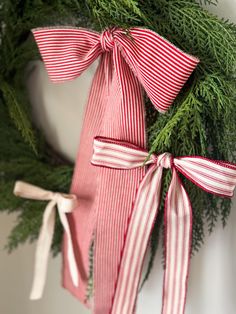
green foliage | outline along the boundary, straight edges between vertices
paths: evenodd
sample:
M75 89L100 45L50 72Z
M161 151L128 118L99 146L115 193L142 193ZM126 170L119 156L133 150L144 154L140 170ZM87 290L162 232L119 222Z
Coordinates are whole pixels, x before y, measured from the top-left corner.
M42 140L39 146L39 154L36 156L29 145L25 142L21 135L17 130L9 117L7 107L0 101L0 115L1 117L0 130L0 211L6 211L9 213L16 211L18 215L17 223L9 237L7 245L7 249L11 251L21 244L28 240L32 241L37 238L42 219L43 211L45 207L45 202L31 201L16 197L12 194L15 180L23 180L43 187L47 189L58 191L67 192L70 184L73 166L60 164L56 165L52 163L53 155L49 149L45 156L46 145ZM60 250L62 234L61 226L57 218L57 225L52 248L53 253L56 254Z
M8 107L9 113L9 114L15 125L21 133L26 142L28 142L31 147L34 151L36 153L37 153L35 145L35 138L30 119L25 109L23 109L20 105L18 100L17 99L17 94L14 88L13 88L8 84L4 81L1 85L1 89L3 94L3 96Z
M89 270L88 281L86 295L86 299L88 300L92 299L93 295L93 282L94 264L94 239L93 239L90 246L89 253Z
M93 21L93 25L95 28L102 29L109 26L114 25L118 25L125 28L129 28L131 24L134 25L138 24L142 21L145 21L148 25L148 17L144 15L140 9L139 5L139 1L135 0L122 0L118 1L114 0L109 1L105 0L89 0L87 1L92 17Z
M24 200L13 197L12 192L13 184L16 179L22 179L54 190L67 191L71 180L72 168L67 162L59 162L56 155L45 142L40 132L32 125L30 107L24 85L24 78L27 74L26 69L27 61L39 58L35 44L30 35L30 29L45 25L66 24L87 27L100 30L111 25L117 25L122 27L141 26L150 28L162 35L185 51L199 57L201 62L184 87L167 114L161 115L154 110L148 99L146 103L148 140L150 152L160 153L168 151L177 156L186 155L201 155L216 159L235 161L236 115L235 97L236 85L235 74L236 64L236 26L209 13L201 7L200 3L216 4L217 1L173 0L90 0L86 1L74 0L55 0L51 1L41 0L0 0L0 36L1 40L0 59L1 63L0 78L0 210L18 211L19 215L18 223L9 238L8 248L13 249L28 239L33 240L37 237L44 204ZM217 198L204 192L187 180L182 178L191 200L193 209L193 231L192 254L199 249L204 239L204 222L210 233L220 217L224 226L230 213L231 200ZM158 241L163 229L163 202L170 179L170 172L166 172L163 180L162 203L151 240L151 258L146 278L148 277L158 245ZM55 234L53 250L57 253L60 249L61 231L59 224Z

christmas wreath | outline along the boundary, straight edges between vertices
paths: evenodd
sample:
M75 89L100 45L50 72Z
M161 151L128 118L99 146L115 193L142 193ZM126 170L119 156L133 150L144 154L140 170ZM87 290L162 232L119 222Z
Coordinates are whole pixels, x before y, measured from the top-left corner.
M118 1L108 0L90 0L86 1L72 0L54 0L49 2L44 0L20 1L2 0L0 8L0 48L1 63L0 75L0 211L18 212L18 220L8 239L7 247L9 251L28 240L33 241L38 237L42 219L44 202L35 202L15 197L12 192L16 180L23 180L54 191L68 192L72 175L73 165L61 157L47 142L42 131L36 128L31 117L31 111L25 83L34 67L29 62L40 58L36 45L30 32L33 28L47 25L69 25L83 27L99 31L114 25L126 29L137 26L149 28L164 37L184 51L199 58L199 64L165 115L158 113L146 98L145 103L149 153L160 154L169 151L175 156L195 155L220 160L235 162L236 116L235 98L236 40L236 26L228 21L220 19L203 9L200 3L194 0L164 0L152 1L122 0ZM192 254L198 251L204 240L204 224L211 233L220 218L224 227L230 214L231 200L206 193L188 180L182 178L193 208L192 245ZM150 272L163 228L164 196L159 211L150 241L151 254L146 279ZM61 223L57 219L52 248L53 253L57 254L61 250L62 230ZM164 172L162 195L166 195L171 179L171 173ZM91 247L91 261L93 253Z

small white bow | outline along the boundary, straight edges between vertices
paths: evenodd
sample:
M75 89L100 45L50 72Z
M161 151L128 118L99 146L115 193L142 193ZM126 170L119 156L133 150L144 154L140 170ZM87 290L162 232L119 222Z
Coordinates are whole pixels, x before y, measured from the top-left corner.
M78 203L76 195L70 194L55 193L21 181L16 181L14 189L14 195L24 198L43 201L48 200L49 202L46 207L43 216L43 220L37 244L35 259L34 279L31 291L30 298L32 300L40 299L42 296L46 278L47 271L47 267L53 236L55 226L56 208L58 209L59 216L68 240L68 249L67 253L71 277L74 285L78 287L78 273L72 241L72 238L68 221L65 213L70 213L76 207Z

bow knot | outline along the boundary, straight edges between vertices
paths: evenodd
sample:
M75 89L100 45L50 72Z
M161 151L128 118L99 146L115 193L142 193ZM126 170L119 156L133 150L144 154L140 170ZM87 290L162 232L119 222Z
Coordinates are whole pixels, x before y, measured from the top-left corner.
M155 164L156 162L157 166L159 166L166 169L170 169L172 166L173 161L173 157L170 153L166 152L166 153L161 154L157 156L156 157Z
M102 49L104 52L108 52L112 50L114 46L114 40L113 33L115 30L115 28L111 28L103 31L100 37L100 41Z
M51 201L53 201L58 204L62 201L62 195L60 193L56 192L49 192L49 196Z
M77 198L75 195L71 194L67 194L55 192L56 193L51 192L51 200L55 202L56 202L57 206L59 211L65 213L69 213L72 211L73 207L76 207L77 203Z

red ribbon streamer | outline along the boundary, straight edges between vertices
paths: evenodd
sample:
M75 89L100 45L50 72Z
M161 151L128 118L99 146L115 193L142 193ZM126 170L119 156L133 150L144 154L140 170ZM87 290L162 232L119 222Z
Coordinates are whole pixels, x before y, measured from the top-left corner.
M114 300L111 314L125 314L134 312L141 272L144 258L151 232L157 215L160 202L162 174L163 168L172 169L172 178L165 201L165 249L166 259L163 290L163 301L162 314L183 314L184 310L186 297L192 232L192 210L190 200L178 175L179 171L195 184L210 193L232 198L236 183L236 165L226 162L210 160L199 156L190 156L174 158L167 152L160 155L152 155L146 164L151 165L139 186L126 236ZM133 169L143 166L148 157L148 152L126 142L118 141L105 138L97 138L94 142L94 153L92 159L92 164L113 169Z
M101 55L100 61L92 84L85 115L80 144L71 190L79 198L79 205L69 217L76 252L78 252L77 260L80 271L80 284L79 288L74 287L68 269L68 262L65 255L66 245L65 240L64 261L64 286L85 303L88 269L88 253L94 233L95 235L94 279L94 313L99 314L106 314L110 312L121 256L122 248L124 244L124 235L132 209L132 205L138 185L144 174L144 169L123 170L118 173L115 169L97 168L90 164L93 148L93 138L98 135L115 138L131 142L145 149L145 131L143 93L143 88L156 109L162 112L166 111L198 63L198 59L185 53L151 30L139 28L132 28L127 31L117 27L105 30L102 34L80 28L61 28L56 27L32 30L50 78L54 82L62 82L75 79L95 61Z

